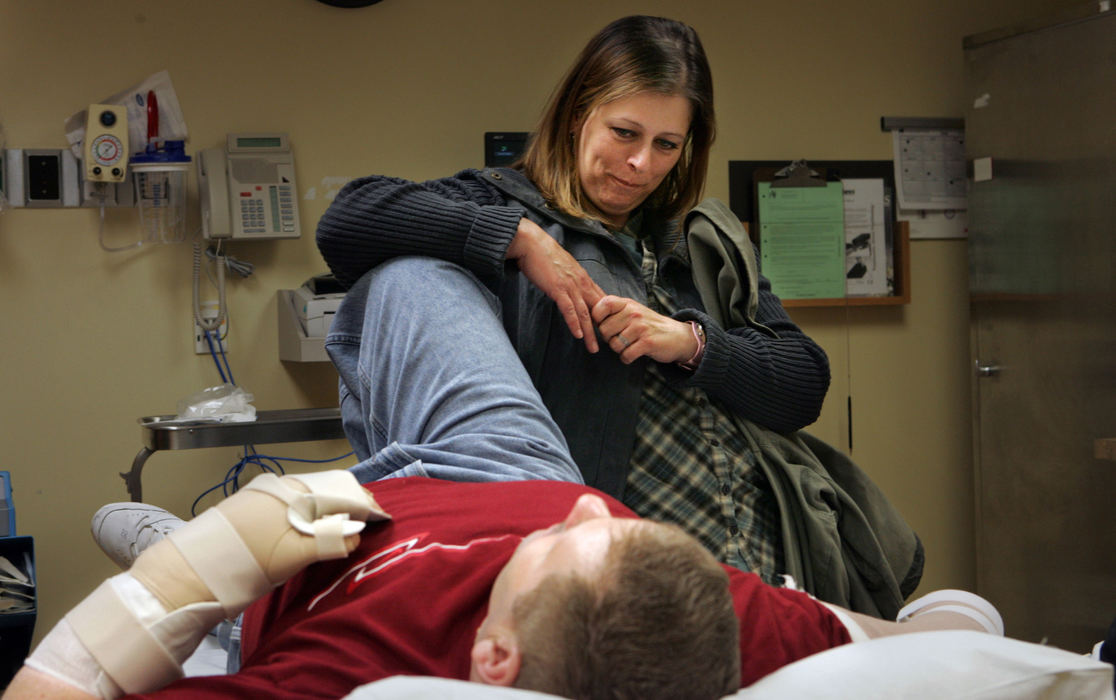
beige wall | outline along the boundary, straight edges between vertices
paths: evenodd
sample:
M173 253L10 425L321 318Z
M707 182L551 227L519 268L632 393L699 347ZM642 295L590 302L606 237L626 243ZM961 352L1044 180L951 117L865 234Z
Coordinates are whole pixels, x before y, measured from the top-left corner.
M231 361L238 382L254 393L259 409L333 405L336 378L330 366L282 364L277 357L275 293L325 269L310 235L326 204L330 180L378 172L425 179L479 164L485 130L527 130L559 74L591 33L615 17L636 12L672 15L698 27L714 67L720 124L707 193L728 200L728 159L890 159L890 137L879 129L880 116L960 116L963 110L961 37L1033 16L1065 2L1050 0L782 2L662 1L390 0L363 10L339 10L308 0L264 0L82 3L59 0L0 0L0 118L10 148L59 148L67 116L162 69L169 69L190 129L189 153L222 143L226 131L289 131L297 160L304 234L301 240L236 244L231 253L257 265L253 278L230 281ZM192 353L189 246L165 246L109 255L98 247L98 213L89 209L20 210L0 212L0 311L3 357L0 367L0 468L12 471L19 532L36 537L40 604L37 639L113 567L89 539L89 517L102 503L126 498L121 478L140 446L139 416L174 412L177 400L218 380L210 359ZM913 303L901 309L795 310L794 317L830 352L835 376L829 402L815 433L844 446L846 395L855 398L855 457L891 495L925 539L929 559L923 587L971 587L974 582L967 350L966 249L964 241L919 241L912 246ZM182 513L236 461L237 449L158 453L148 462L145 499ZM118 244L136 234L135 211L110 211L105 236ZM348 451L344 442L269 447L281 455L329 457Z

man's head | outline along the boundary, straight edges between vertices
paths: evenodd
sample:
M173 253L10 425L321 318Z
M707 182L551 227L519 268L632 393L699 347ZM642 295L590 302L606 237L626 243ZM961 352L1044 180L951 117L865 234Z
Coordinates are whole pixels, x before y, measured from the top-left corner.
M738 626L725 572L698 542L675 527L655 522L612 517L602 498L588 494L581 496L563 522L527 536L497 578L490 599L489 614L480 627L472 654L472 680L521 687L577 698L717 698L735 691L739 684Z

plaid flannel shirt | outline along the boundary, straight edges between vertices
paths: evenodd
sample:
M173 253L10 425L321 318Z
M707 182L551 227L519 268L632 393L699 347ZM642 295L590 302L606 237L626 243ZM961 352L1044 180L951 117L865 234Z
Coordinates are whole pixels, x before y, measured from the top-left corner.
M743 434L736 428L736 417L698 388L675 388L665 378L655 362L648 363L624 500L625 504L644 517L675 523L700 540L720 561L742 570L754 572L770 583L778 583L777 577L783 572L781 532L778 510L769 484ZM657 259L653 251L631 236L627 229L617 236L641 266L642 274L650 289L649 304L657 312L669 315L678 310L667 294L657 284Z

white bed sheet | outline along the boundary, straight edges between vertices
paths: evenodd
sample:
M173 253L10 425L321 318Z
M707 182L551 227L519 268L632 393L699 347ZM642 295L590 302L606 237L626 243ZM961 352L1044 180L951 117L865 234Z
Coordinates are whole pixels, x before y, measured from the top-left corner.
M829 698L935 700L942 698L977 700L1033 700L1116 700L1113 689L1113 666L1082 655L1054 648L972 631L950 630L885 637L846 645L795 662L730 696L728 700L765 700L769 698ZM395 677L362 686L346 696L351 700L540 700L554 696L445 679L422 677ZM183 665L188 676L224 674L226 654L214 635L207 635L198 651Z

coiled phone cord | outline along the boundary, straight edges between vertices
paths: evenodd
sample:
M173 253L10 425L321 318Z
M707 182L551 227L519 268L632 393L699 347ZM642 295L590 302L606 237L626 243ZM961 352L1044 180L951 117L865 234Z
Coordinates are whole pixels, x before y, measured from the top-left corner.
M218 312L216 317L212 319L204 319L200 308L200 279L202 248L200 241L195 241L193 245L193 310L195 322L203 331L217 331L226 319L225 276L225 258L219 254L215 255L217 280L216 284L218 292Z

